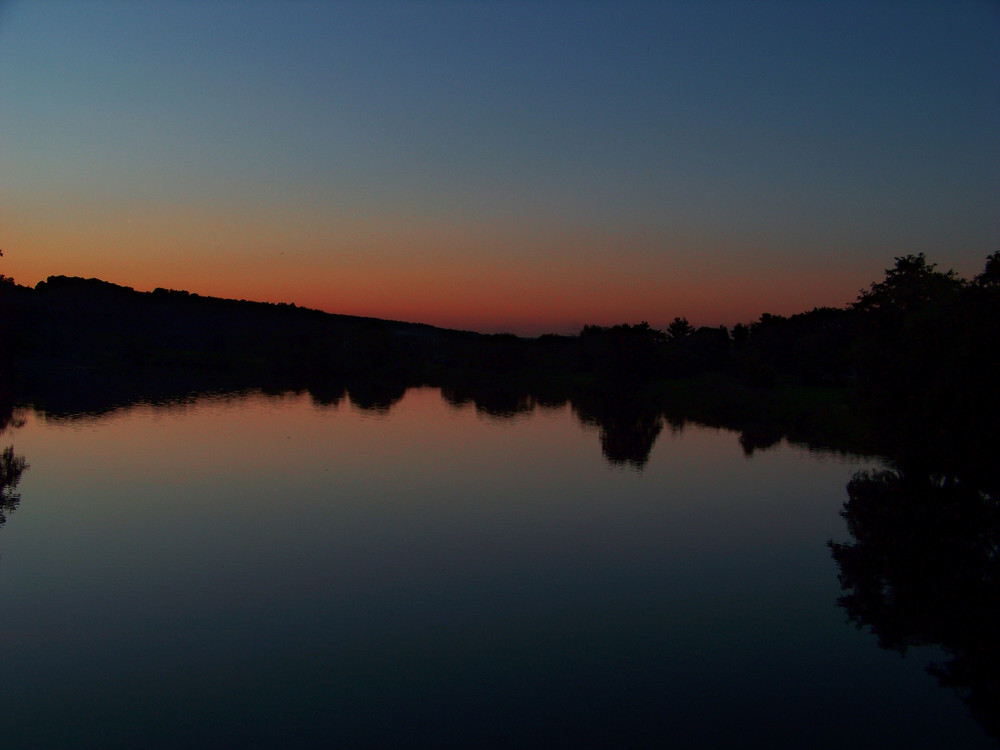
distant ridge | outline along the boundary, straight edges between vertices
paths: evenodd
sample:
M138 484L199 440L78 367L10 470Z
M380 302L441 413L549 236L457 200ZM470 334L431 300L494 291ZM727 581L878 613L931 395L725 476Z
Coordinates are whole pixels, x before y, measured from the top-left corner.
M62 275L55 275L37 283L34 290L43 292L54 291L62 294L101 295L118 295L120 299L127 295L151 296L155 298L201 300L212 304L235 305L265 309L286 309L295 310L305 315L319 315L345 322L374 322L406 328L412 328L448 333L471 334L476 332L454 329L450 329L419 322L413 322L329 312L285 302L268 302L203 295L194 292L158 287L151 291L141 291L128 286L92 277L88 278Z

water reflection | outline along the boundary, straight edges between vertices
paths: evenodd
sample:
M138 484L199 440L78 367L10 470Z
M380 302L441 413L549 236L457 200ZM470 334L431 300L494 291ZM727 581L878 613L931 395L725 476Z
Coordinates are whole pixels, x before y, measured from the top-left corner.
M28 467L25 458L15 453L13 445L9 445L0 450L0 527L6 522L7 514L16 509L20 502L20 495L15 491L23 473ZM13 406L9 399L0 396L0 436L8 429L19 427L19 422L15 419Z
M27 467L26 459L14 453L13 446L8 446L0 452L0 527L6 522L6 515L17 507L20 501L20 495L15 490L23 472Z
M383 377L376 379L359 379L347 382L346 387L348 397L352 404L363 410L386 415L394 405L401 401L408 389L408 383L402 378Z
M745 427L740 434L739 441L745 456L750 457L757 451L763 451L773 447L779 443L784 436L783 431L775 426L763 424Z
M624 465L641 470L647 463L653 446L665 425L662 412L649 401L638 395L604 394L597 393L574 401L573 406L581 423L599 426L599 435L603 454L608 461L615 465Z
M411 387L438 387L446 402L456 407L472 403L479 414L504 419L530 413L536 408L570 405L582 424L597 427L603 455L613 465L643 470L666 422L680 430L686 422L737 431L746 456L774 447L784 440L819 450L863 454L871 452L861 425L838 412L836 420L807 406L798 411L760 391L749 395L724 388L700 387L690 392L676 385L652 394L626 380L590 382L564 378L528 379L497 374L469 378L458 372L444 374L430 382L416 382L404 373L385 368L365 375L355 373L320 378L315 376L259 378L240 375L158 372L126 373L112 379L90 370L65 370L34 384L20 398L51 418L71 418L115 412L137 404L163 404L190 403L208 395L308 393L318 407L338 406L345 398L357 409L376 415L387 415Z
M621 391L579 390L572 394L552 391L540 396L501 382L486 382L474 385L450 386L441 388L442 396L448 404L459 407L471 403L479 413L498 418L505 419L533 412L536 407L559 407L569 402L581 425L598 427L602 453L612 465L622 465L641 470L647 463L652 449L664 425L664 414L652 401L641 394Z
M288 724L354 745L415 746L452 715L456 740L434 746L496 746L498 727L514 724L509 745L660 746L675 730L692 726L705 735L702 747L744 743L756 746L844 746L870 728L849 723L818 739L811 734L846 706L857 674L837 639L856 636L830 608L836 585L824 541L834 534L846 471L835 467L818 503L816 467L779 449L753 462L740 461L733 434L693 428L683 441L668 438L687 424L683 415L636 395L550 392L543 398L502 381L441 389L448 411L430 389L410 394L392 379L346 380L293 390L295 414L272 408L289 390L254 391L192 409L191 420L165 418L165 409L138 409L95 430L50 430L66 440L62 457L93 453L85 465L107 460L115 467L79 503L61 508L58 524L34 528L35 539L21 545L57 573L31 578L29 566L19 568L21 598L77 607L94 627L6 657L5 674L29 674L40 652L53 659L51 672L83 681L99 668L125 688L114 699L139 713L135 731L171 716L203 716L208 727L243 727L243 743L281 746ZM610 472L550 447L561 441L578 451L582 424L591 454L596 431L606 462L646 473ZM112 723L87 686L66 693L83 726ZM103 550L93 570L60 553L79 533L72 515ZM783 437L754 423L741 431L740 443L755 452ZM33 635L46 619L23 607L12 630ZM495 424L558 404L566 406L554 419L513 419L508 430ZM701 706L724 706L729 723L697 718ZM71 662L80 654L100 654L106 663L86 670ZM953 684L982 665L942 666ZM27 441L36 464L67 465ZM154 691L182 670L181 687L165 696ZM52 687L44 685L20 704L41 705ZM178 464L188 468L186 483L164 482ZM834 556L846 560L858 544L844 544ZM650 461L652 448L661 438L670 445ZM865 497L864 481L855 480L851 497ZM997 528L971 517L970 528Z
M305 389L313 403L318 407L325 408L337 407L346 399L355 407L363 411L386 416L395 405L401 401L411 386L405 379L384 375L379 377L367 378L350 378L310 383Z
M452 384L441 388L442 397L450 405L459 407L472 403L480 414L503 419L510 418L533 411L537 403L534 397L523 389L502 381L485 380L474 383Z
M340 382L330 382L309 389L309 394L312 401L316 406L324 408L333 408L338 407L347 396L347 389L345 384Z
M856 626L869 628L883 648L905 653L909 647L937 645L949 656L946 661L929 665L927 669L943 685L955 689L990 736L1000 738L1000 515L997 497L953 476L934 476L923 471L887 471L857 473L847 487L849 497L842 512L854 541L830 544L844 593L838 600Z

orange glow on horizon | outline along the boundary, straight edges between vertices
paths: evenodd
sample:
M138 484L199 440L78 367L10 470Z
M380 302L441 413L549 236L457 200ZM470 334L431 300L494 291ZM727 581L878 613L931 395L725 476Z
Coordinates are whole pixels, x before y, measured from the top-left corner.
M94 277L146 291L159 287L181 289L208 296L294 304L335 313L430 324L455 329L537 335L548 332L575 333L584 325L646 322L663 329L676 315L688 318L694 325L727 326L755 321L764 312L789 315L819 306L842 306L853 301L858 291L879 275L845 263L836 273L816 268L804 260L763 264L736 250L718 252L709 241L686 238L685 252L658 253L663 240L648 234L585 233L560 227L537 227L516 232L492 227L436 228L430 225L379 224L371 220L324 227L300 224L290 240L269 224L250 222L234 230L234 222L202 215L170 230L159 220L154 235L125 223L116 233L101 229L94 220L73 232L57 225L29 236L28 222L14 222L0 271L29 286L51 275Z

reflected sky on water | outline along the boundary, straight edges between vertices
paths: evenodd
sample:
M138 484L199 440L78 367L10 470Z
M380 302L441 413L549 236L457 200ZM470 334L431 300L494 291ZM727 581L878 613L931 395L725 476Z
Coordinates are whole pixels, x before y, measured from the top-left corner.
M23 499L0 533L0 667L5 733L15 747L162 747L233 744L243 747L634 747L730 745L761 747L974 747L991 745L962 702L923 672L934 649L910 649L905 657L879 649L869 634L850 625L837 603L840 589L827 541L847 536L840 512L852 474L876 462L782 444L747 457L736 433L697 426L661 427L645 463L613 462L602 451L601 427L581 419L570 404L494 415L417 388L386 408L362 409L346 398L314 399L307 394L222 396L166 406L139 405L85 418L53 418L25 409L23 426L2 437L31 463L17 487Z

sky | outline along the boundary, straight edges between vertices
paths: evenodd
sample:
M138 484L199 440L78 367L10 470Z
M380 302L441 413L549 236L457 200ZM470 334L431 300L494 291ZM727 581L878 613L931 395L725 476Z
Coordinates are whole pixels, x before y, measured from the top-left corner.
M584 325L647 322L662 329L677 315L713 327L849 303L902 254L924 252L931 261L971 278L1000 246L1000 0L797 1L531 2L310 2L303 0L0 0L0 272L30 286L51 275L94 277L144 290L160 287L486 332L575 333Z

